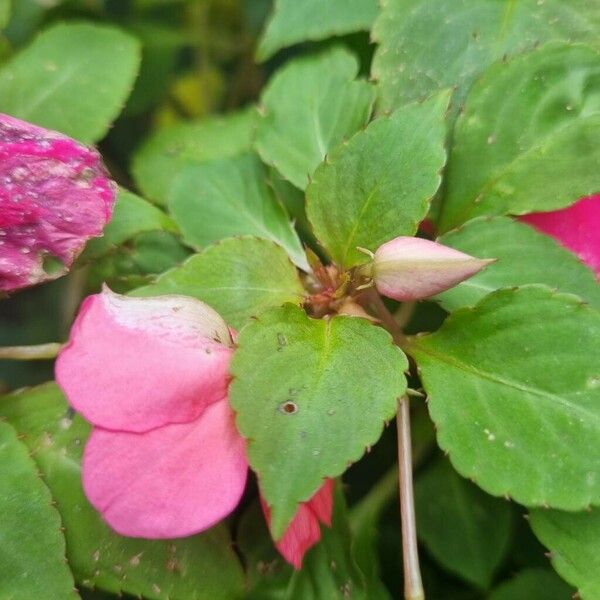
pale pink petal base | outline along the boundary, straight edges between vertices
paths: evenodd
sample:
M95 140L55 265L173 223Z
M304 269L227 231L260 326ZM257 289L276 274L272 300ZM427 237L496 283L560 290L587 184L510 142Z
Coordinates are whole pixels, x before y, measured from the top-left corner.
M172 296L145 299L119 296L105 289L103 293L86 298L72 329L70 340L57 359L55 371L57 380L73 407L93 424L108 429L136 432L146 431L170 423L185 423L197 418L208 405L225 397L229 380L228 367L233 349L218 340L230 342L229 332L224 322L210 307L192 298Z
M319 521L329 527L332 519L333 503L334 480L328 479L308 502L299 505L295 516L282 537L274 544L285 560L299 570L302 565L303 557L308 550L320 540L321 535ZM260 500L267 523L270 523L270 510L261 495Z
M552 237L574 253L600 277L600 194L580 200L571 206L560 210L543 213L534 213L519 217L519 220L532 226L539 231Z
M454 286L477 273L494 259L478 259L454 249L426 239L407 237L398 237L380 246L375 253L373 268L373 277L377 290L387 297L400 301L413 301L433 296Z
M199 419L187 424L165 426L143 434L117 432L95 429L87 442L82 464L84 490L89 500L113 529L121 535L154 539L183 537L205 530L224 518L236 507L244 490L247 474L245 443L235 428L232 412L226 399L207 407Z
M59 133L40 128L6 115L0 114L0 255L0 291L10 291L55 278L64 273L81 251L87 240L100 234L110 218L116 195L116 185L110 180L97 151ZM51 269L47 259L53 262Z

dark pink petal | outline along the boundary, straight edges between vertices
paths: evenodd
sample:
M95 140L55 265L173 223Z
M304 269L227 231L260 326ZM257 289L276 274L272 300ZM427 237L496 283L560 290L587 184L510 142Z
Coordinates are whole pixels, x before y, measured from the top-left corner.
M169 425L141 434L109 431L98 428L93 431L86 446L82 464L84 490L91 503L115 531L126 536L160 539L188 536L207 529L227 516L237 505L244 490L247 473L245 443L235 428L233 415L226 399L210 405L197 420L186 424Z
M308 502L300 504L295 516L282 537L274 544L285 560L297 569L301 568L304 555L308 550L320 540L321 535L319 521L330 527L332 519L334 480L328 479ZM261 495L260 500L266 520L270 525L270 511L268 506Z
M10 291L55 278L63 274L79 254L88 239L99 235L110 219L116 194L116 186L109 178L97 151L59 133L40 128L0 113L0 291Z
M277 549L286 561L292 565L298 570L301 568L304 555L306 551L319 541L320 537L320 529L319 522L316 516L306 504L300 504L294 518L280 540L276 541L275 545ZM266 503L261 496L261 503L265 517L268 523L270 522L270 512Z
M381 294L399 301L413 301L433 296L454 286L477 273L494 259L479 259L433 241L419 238L401 236L381 245L375 253L372 270L372 275L377 289Z
M331 526L333 507L333 497L335 481L332 479L327 479L323 485L307 503L313 512L322 523L329 527Z
M554 238L565 247L574 253L600 277L600 194L580 200L571 206L560 210L543 213L534 213L519 217L521 221L531 225L538 230Z
M61 352L56 363L56 378L72 406L93 424L108 429L137 432L146 431L170 423L183 423L196 419L208 405L226 396L229 381L228 368L232 352L230 335L226 324L215 311L200 301L185 296L165 296L150 298L137 298L118 295L105 288L103 292L86 299L73 326L69 342Z

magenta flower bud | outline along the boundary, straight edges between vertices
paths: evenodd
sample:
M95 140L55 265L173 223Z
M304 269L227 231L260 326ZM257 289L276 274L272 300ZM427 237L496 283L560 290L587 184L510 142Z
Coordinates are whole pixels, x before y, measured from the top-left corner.
M398 237L380 246L375 253L372 268L372 276L377 289L381 294L399 301L412 301L426 298L444 291L473 276L496 259L483 259L475 258L459 251L429 240L410 237Z
M116 195L116 186L107 174L97 151L59 133L41 128L0 113L0 291L11 291L56 278L64 274L82 250L88 239L98 236L110 219Z

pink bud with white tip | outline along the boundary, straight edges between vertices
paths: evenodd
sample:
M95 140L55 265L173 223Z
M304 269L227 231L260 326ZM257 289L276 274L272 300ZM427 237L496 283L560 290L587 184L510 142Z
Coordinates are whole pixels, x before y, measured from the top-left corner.
M432 296L448 289L476 274L496 259L479 259L443 245L429 240L411 237L398 237L378 247L375 253L372 268L372 275L377 290L383 295L399 301L414 301Z

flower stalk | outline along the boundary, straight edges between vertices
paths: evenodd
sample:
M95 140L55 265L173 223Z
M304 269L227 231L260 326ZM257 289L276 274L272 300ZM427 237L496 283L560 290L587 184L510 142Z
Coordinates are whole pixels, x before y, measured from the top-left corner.
M412 470L412 454L409 397L405 395L399 399L397 418L399 481L399 490L403 555L404 585L404 600L424 600L424 594L420 570L417 543Z
M410 411L408 395L404 395L398 400L397 425L397 440L399 480L398 478L400 506L402 547L403 547L404 594L405 600L424 600L424 594L420 570L417 540L413 485L412 445L411 436ZM366 292L372 307L382 324L392 336L395 343L402 347L406 345L406 338L402 330L403 328L387 308L381 297L373 287ZM403 325L407 324L414 308L414 303L407 303L406 313L403 317Z
M47 360L55 358L58 354L62 346L60 343L48 343L39 345L0 347L0 359L15 360Z

